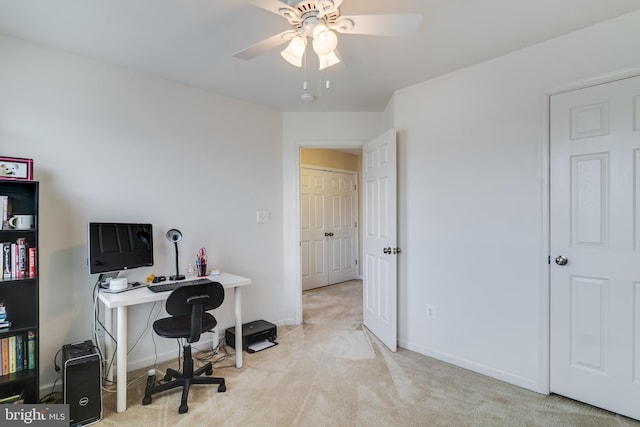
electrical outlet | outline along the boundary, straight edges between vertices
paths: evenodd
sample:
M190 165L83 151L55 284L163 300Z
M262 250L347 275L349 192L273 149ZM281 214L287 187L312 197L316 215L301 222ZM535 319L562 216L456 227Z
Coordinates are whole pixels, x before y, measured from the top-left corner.
M105 333L105 332L101 325L98 324L96 327L96 335L98 339L104 339Z
M430 319L435 319L436 317L436 310L434 305L428 304L426 306L426 317Z

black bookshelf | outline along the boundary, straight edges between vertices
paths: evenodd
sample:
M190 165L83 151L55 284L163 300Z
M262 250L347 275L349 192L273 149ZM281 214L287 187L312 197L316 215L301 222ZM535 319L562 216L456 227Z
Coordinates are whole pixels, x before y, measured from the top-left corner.
M10 229L7 224L0 224L0 243L2 247L2 275L0 275L0 302L5 306L6 318L11 324L0 329L0 403L13 403L17 400L27 403L39 403L39 308L38 215L39 183L34 181L22 181L0 180L0 215L3 211L2 196L8 196L8 217L15 215L34 215L34 228L23 230ZM9 250L11 272L6 272L5 253ZM11 253L15 250L15 258L11 259ZM22 256L24 261L20 262Z

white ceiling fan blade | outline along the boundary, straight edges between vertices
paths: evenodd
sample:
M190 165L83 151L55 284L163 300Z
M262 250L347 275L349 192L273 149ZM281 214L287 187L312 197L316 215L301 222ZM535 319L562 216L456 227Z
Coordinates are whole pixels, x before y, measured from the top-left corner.
M393 15L364 15L342 16L330 27L341 33L369 35L392 36L408 36L416 33L422 21L422 16L419 14L397 14Z
M277 0L250 0L249 3L253 4L253 5L279 15L282 15L281 10L284 9L295 10L285 2Z
M292 30L288 30L263 40L233 54L234 57L249 60L290 40L294 36L296 32Z

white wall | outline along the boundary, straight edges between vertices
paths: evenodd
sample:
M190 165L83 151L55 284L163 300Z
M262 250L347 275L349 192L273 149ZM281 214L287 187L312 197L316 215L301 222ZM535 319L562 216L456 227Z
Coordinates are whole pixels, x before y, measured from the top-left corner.
M547 392L547 338L548 317L547 238L544 189L546 145L545 90L640 65L640 13L636 12L533 47L396 92L394 102L396 127L399 134L399 245L403 250L399 266L399 338L401 346L541 392ZM436 319L426 319L426 304L435 305Z
M289 313L280 302L283 295L281 113L145 75L0 36L0 155L34 158L36 180L41 181L40 218L40 361L42 390L54 380L53 356L63 344L91 338L92 290L96 277L89 275L86 263L86 228L89 221L146 221L154 225L155 267L129 271L132 280L144 280L149 273L169 275L174 272L173 246L163 235L169 228L179 228L185 236L180 243L182 272L201 246L207 247L212 265L253 279L253 285L243 289L244 321L263 319L280 323ZM146 328L152 304L130 310L130 346ZM130 355L130 368L153 363L154 347L149 333ZM227 300L217 312L221 330L233 324L233 293L227 293ZM172 340L156 339L161 357L177 357L176 345ZM271 223L256 224L256 209L271 210Z

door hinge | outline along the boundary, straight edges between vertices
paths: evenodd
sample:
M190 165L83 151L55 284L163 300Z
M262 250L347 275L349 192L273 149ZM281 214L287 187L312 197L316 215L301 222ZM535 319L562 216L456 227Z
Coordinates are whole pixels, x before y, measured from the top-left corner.
M357 220L354 225L356 229L358 226Z
M358 261L357 258L355 261L355 265L358 265Z
M548 256L548 263L550 266L551 262L551 258L552 257Z
M357 191L357 184L354 184L354 191Z

